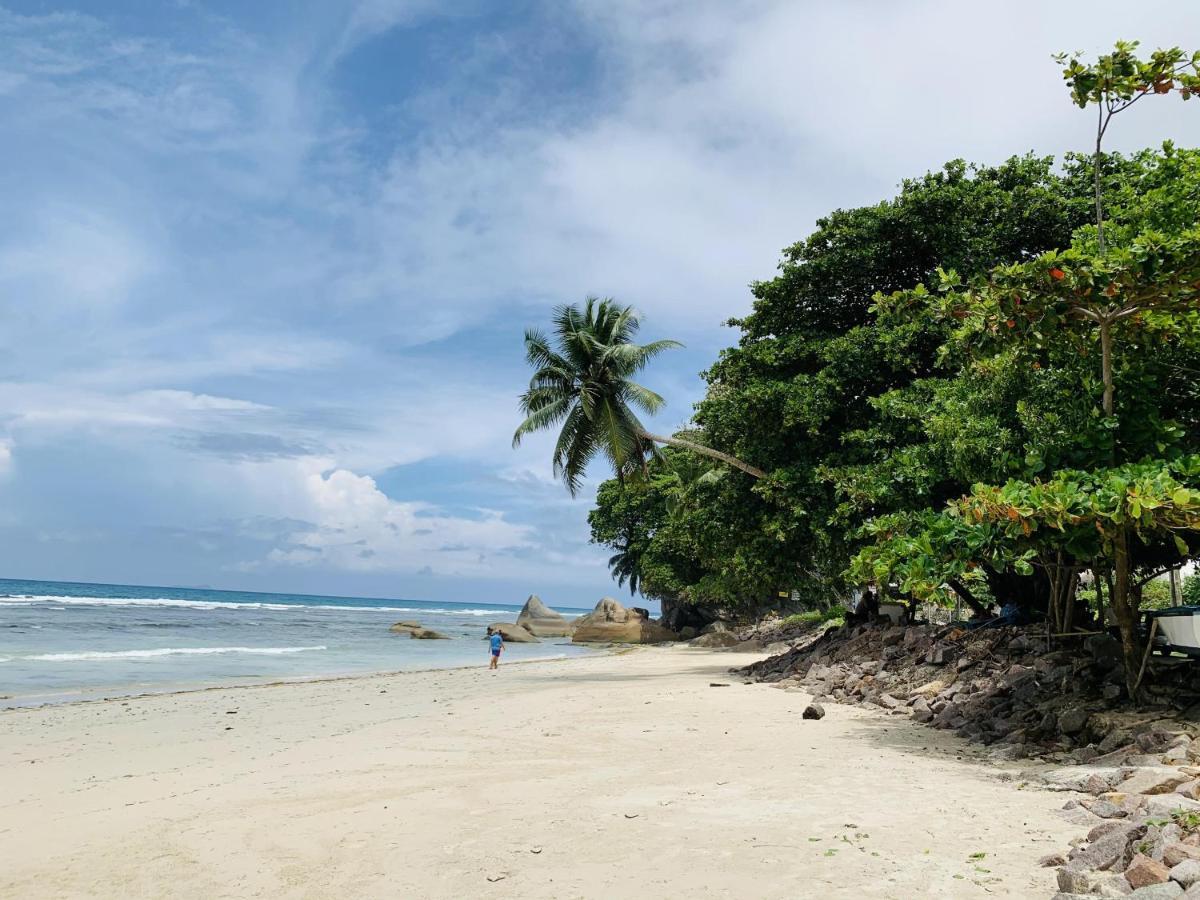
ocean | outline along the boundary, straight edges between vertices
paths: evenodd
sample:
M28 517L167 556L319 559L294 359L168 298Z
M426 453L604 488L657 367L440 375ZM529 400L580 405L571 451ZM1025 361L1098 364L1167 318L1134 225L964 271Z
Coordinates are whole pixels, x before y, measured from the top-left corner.
M521 606L495 603L466 604L384 599L0 579L0 708L216 686L406 670L487 665L486 626L495 621L514 621ZM559 657L590 652L564 639L545 639L535 644L507 644L503 661ZM415 640L388 630L393 621L415 621L449 636L449 640ZM586 610L558 608L568 619Z

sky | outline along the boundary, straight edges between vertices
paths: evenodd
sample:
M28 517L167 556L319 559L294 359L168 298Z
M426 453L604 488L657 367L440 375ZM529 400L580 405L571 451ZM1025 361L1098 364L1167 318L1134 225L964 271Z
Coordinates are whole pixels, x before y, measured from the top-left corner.
M669 400L655 426L681 426L704 389L699 374L738 334L722 323L750 309L749 283L773 276L782 249L805 236L823 213L891 197L899 181L958 158L995 163L1015 153L1060 154L1090 146L1093 117L1071 106L1051 54L1059 50L1102 51L1118 38L1200 47L1200 7L1191 2L1080 0L973 4L943 0L461 0L52 2L0 0L0 576L478 602L521 602L531 591L563 606L587 606L618 590L607 575L605 550L589 545L586 515L601 467L577 500L551 477L549 436L510 447L526 380L520 335L561 303L609 295L644 312L644 338L675 337L688 346L658 359L642 380ZM1148 102L1114 123L1112 149L1200 141L1200 103Z

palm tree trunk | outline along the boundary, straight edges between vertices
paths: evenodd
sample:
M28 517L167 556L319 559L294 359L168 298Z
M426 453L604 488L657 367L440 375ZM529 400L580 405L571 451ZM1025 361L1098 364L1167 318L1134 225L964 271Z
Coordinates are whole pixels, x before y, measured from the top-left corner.
M657 443L684 449L721 461L758 479L765 477L765 472L730 455L713 449L681 438L656 435L643 430L639 434L643 439Z

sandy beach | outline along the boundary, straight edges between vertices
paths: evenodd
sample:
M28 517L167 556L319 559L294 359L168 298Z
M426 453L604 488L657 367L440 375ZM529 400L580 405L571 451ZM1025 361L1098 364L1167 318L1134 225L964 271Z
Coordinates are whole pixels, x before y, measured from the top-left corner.
M82 897L549 897L1042 897L1053 892L1053 871L1037 869L1037 857L1064 848L1077 829L1054 814L1063 796L1018 786L1018 767L983 764L961 741L902 719L829 704L823 721L801 720L808 695L741 683L727 668L755 657L682 648L643 648L620 654L505 666L495 675L481 668L195 692L7 711L0 716L0 897Z

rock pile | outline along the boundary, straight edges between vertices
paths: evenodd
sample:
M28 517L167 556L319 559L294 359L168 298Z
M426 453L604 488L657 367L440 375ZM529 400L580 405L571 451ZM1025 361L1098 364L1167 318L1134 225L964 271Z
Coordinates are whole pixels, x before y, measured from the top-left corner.
M1063 814L1090 829L1068 853L1043 857L1042 865L1057 867L1058 892L1054 900L1071 900L1084 897L1200 898L1200 767L1200 742L1185 732L1150 727L1124 747L1091 760L1088 765L1055 770L1034 776L1048 789L1075 792L1078 798L1066 802Z
M1047 652L1044 634L1033 629L1003 628L969 632L954 628L933 629L923 626L863 625L832 630L809 644L766 659L740 670L741 675L812 693L815 698L881 708L939 728L953 730L969 740L995 746L996 758L1043 756L1056 761L1084 763L1129 743L1133 735L1158 719L1195 705L1200 698L1200 666L1184 663L1158 673L1148 690L1158 706L1140 713L1128 710L1119 642L1105 634L1074 641L1076 646Z

